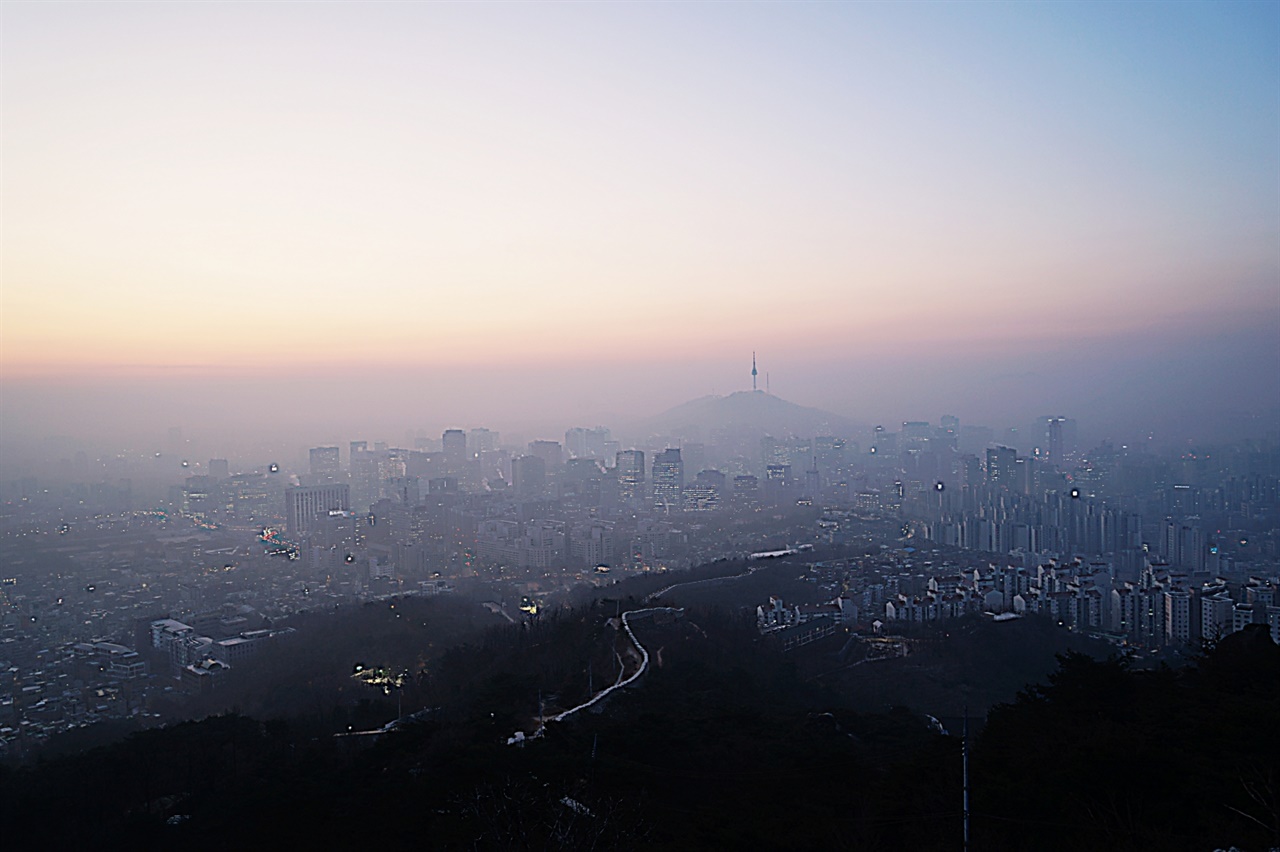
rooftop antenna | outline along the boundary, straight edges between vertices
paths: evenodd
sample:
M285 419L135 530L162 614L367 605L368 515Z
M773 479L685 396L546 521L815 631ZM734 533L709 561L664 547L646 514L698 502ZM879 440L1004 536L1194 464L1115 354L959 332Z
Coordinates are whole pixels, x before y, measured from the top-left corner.
M753 364L751 373L754 393L757 389L757 376L758 374L756 364L756 354L753 350Z

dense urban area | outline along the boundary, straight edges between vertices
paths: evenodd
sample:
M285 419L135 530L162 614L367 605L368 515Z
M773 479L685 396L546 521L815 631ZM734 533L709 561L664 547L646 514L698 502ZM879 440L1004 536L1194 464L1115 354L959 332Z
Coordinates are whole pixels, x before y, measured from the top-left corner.
M262 647L293 641L298 616L374 600L453 596L496 625L527 622L636 576L670 575L651 597L682 581L687 570L723 562L757 565L771 555L805 561L805 583L768 590L752 602L758 632L785 651L841 632L873 641L978 612L999 620L1042 614L1065 630L1100 637L1135 660L1182 660L1255 623L1280 642L1280 447L1274 439L1169 447L1147 442L1082 444L1073 418L1045 416L1030 427L1000 431L951 418L859 430L757 391L701 402L705 406L749 406L747 423L774 417L772 435L728 417L720 425L671 428L640 441L622 441L605 427L567 429L561 440L537 439L513 445L485 427L406 436L405 446L361 440L284 452L279 459L194 458L180 428L169 429L162 446L98 455L69 445L55 466L11 476L0 483L0 755L20 759L54 735L113 718L155 726L181 717L235 668L251 669Z

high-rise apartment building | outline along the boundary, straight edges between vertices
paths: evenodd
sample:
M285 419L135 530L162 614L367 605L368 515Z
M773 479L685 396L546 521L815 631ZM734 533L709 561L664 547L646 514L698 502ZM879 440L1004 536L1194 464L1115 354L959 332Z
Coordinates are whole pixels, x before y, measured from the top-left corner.
M1191 642L1193 635L1198 635L1199 624L1193 623L1193 616L1201 615L1189 590L1175 587L1164 591L1165 605L1165 642L1170 645L1185 646ZM1196 623L1200 619L1194 618Z
M1017 451L1004 445L986 450L986 470L988 483L993 486L1013 489L1017 488Z

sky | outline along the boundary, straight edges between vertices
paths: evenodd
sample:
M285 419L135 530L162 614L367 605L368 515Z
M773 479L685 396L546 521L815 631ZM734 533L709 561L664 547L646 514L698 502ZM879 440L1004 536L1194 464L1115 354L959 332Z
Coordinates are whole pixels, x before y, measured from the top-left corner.
M932 419L945 412L983 423L1058 413L1133 427L1150 418L1200 429L1205 412L1280 408L1280 3L27 3L1 4L0 428L10 436L156 429L345 432L459 425L592 422L652 414L701 395L747 389L752 350L777 395L866 421Z

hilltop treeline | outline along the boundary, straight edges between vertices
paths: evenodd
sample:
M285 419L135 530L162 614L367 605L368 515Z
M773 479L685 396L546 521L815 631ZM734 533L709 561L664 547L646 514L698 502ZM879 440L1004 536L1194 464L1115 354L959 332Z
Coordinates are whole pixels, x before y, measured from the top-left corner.
M375 726L395 714L387 696L335 703L321 732L315 714L257 719L234 713L137 733L110 746L0 771L0 822L16 848L294 848L587 849L704 848L954 850L962 839L962 743L908 708L860 714L776 647L756 639L751 621L732 611L688 607L682 617L635 621L634 630L651 654L652 669L640 682L519 747L505 744L515 729L530 731L539 703L567 706L610 679L609 666L627 648L608 618L633 603L609 601L484 633L433 658L415 687L430 710L417 721L380 736L334 737L328 731ZM1067 653L1049 678L994 709L970 745L972 849L1263 849L1277 844L1275 719L1280 718L1280 652L1262 629L1229 637L1193 668L1135 672L1123 662Z
M975 821L987 848L1014 850L1151 849L1280 848L1280 744L1274 730L1280 715L1280 651L1261 624L1224 638L1198 665L1177 669L1132 671L1122 659L1099 661L1080 654L1066 654L1046 684L1025 689L1014 702L995 708L975 745L973 765Z

